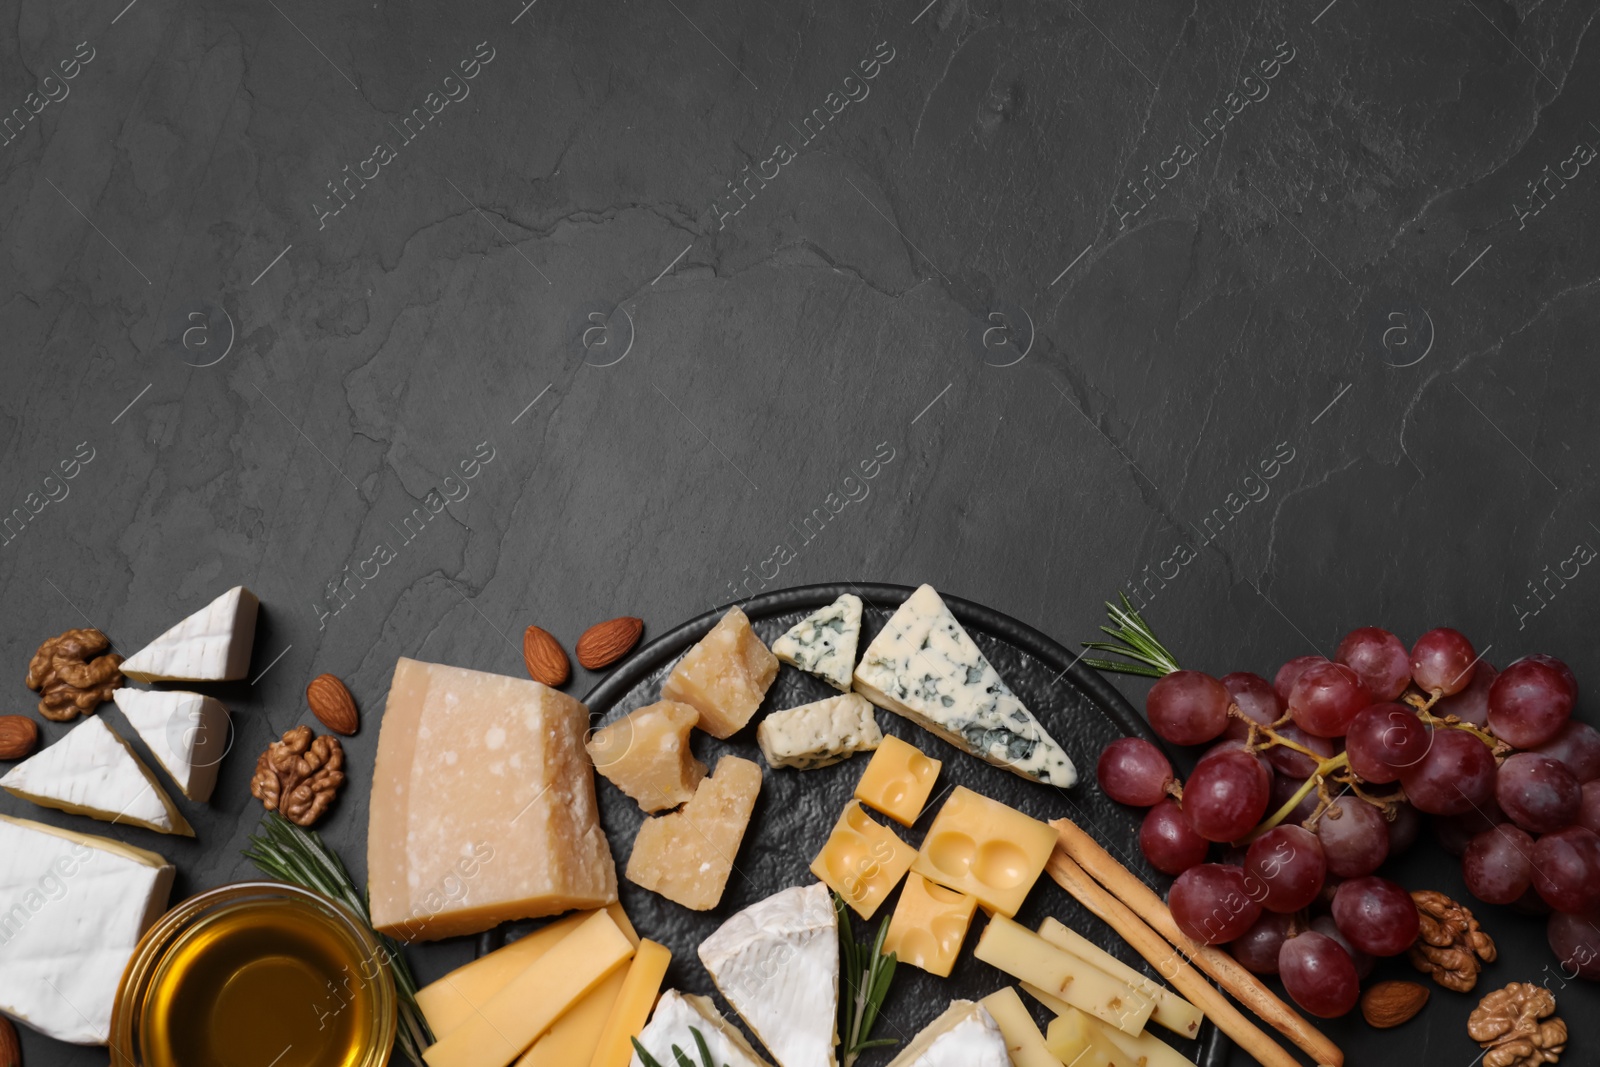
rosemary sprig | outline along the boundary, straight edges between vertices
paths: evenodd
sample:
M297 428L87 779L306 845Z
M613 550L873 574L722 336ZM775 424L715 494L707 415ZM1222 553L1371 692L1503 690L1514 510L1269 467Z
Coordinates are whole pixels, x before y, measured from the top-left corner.
M870 1034L880 1014L897 966L897 954L882 952L889 924L881 921L876 938L870 947L856 943L846 902L836 892L833 896L839 926L842 984L840 1001L841 1067L852 1067L861 1053L872 1048L896 1044L893 1038L871 1039Z
M1122 607L1106 602L1109 618L1115 626L1100 626L1101 631L1116 639L1112 642L1099 641L1082 643L1085 648L1115 654L1133 662L1083 657L1082 662L1098 670L1156 678L1161 678L1180 669L1174 656L1158 640L1149 626L1134 608L1125 593L1119 593Z
M266 813L256 835L249 836L250 847L242 854L272 878L316 891L348 907L361 921L370 927L370 917L365 896L357 887L340 859L315 832L302 829L275 812ZM384 961L393 976L398 1002L397 1044L415 1067L424 1067L423 1052L435 1039L414 997L418 988L398 944L386 936L376 935Z
M700 1067L716 1067L706 1042L700 1030L695 1027L689 1027L701 1060ZM630 1039L643 1067L663 1067L640 1043L636 1036ZM678 1045L671 1045L672 1051L677 1067L697 1067ZM725 1063L722 1067L729 1067Z

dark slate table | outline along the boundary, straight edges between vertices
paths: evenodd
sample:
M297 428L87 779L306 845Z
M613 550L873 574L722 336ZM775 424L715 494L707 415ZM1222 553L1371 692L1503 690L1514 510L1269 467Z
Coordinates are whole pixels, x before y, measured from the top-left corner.
M303 715L302 686L322 670L346 677L370 719L348 746L356 784L325 832L359 871L376 713L398 654L517 674L520 628L535 621L569 642L594 620L635 613L655 632L749 591L844 578L938 585L1074 642L1093 635L1105 599L1128 590L1188 666L1268 672L1360 625L1463 628L1494 663L1546 650L1598 686L1594 389L1600 241L1600 66L1592 4L1342 0L1213 9L1151 2L649 3L310 4L11 0L0 19L0 322L4 323L3 646L14 712L33 706L20 676L43 636L93 623L128 653L229 584L247 583L265 603L251 680L215 689L235 712L236 742L195 843L124 833L180 863L180 895L252 874L237 853L260 811L246 791L254 754ZM1471 1063L1464 998L1439 993L1424 1019L1389 1035L1335 1023L1355 1062ZM1490 930L1523 948L1492 982L1552 980L1539 922L1483 907ZM1593 987L1557 989L1578 1063L1600 1044ZM1427 844L1400 869L1409 885L1462 891L1456 863ZM29 1064L104 1063L26 1034ZM2 797L0 810L94 831L104 828ZM469 953L464 943L427 956L428 975ZM872 459L877 478L845 482Z

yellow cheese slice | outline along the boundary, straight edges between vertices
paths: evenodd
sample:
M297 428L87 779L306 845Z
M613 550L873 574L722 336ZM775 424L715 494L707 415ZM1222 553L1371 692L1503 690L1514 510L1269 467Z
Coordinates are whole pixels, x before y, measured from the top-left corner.
M1046 941L1127 982L1136 992L1152 1001L1154 1005L1150 1020L1186 1038L1195 1038L1204 1016L1198 1007L1147 977L1105 950L1053 918L1045 918L1037 933Z
M591 1057L601 1038L612 1010L631 970L631 966L613 971L597 987L563 1014L515 1063L515 1067L576 1067Z
M1076 1009L1068 1008L1068 1014L1056 1017L1047 1028L1046 1042L1049 1050L1062 1064L1072 1064L1076 1067L1126 1067L1127 1062L1122 1051L1108 1041L1102 1030L1095 1025L1094 1020Z
M1123 981L1056 947L1012 920L996 914L985 928L974 951L975 957L1024 982L1043 990L1074 1008L1084 1011L1130 1034L1140 1034L1153 1009L1152 1003L1137 993Z
M1014 987L1007 986L980 1001L995 1020L1004 1036L1013 1067L1060 1067L1061 1061L1051 1052L1033 1019Z
M641 1033L655 1004L671 958L671 951L656 942L645 940L640 942L634 958L628 969L626 981L603 1028L602 1035L588 1062L589 1067L628 1067L634 1054L631 1039ZM582 1067L584 1060L567 1060L563 1067Z

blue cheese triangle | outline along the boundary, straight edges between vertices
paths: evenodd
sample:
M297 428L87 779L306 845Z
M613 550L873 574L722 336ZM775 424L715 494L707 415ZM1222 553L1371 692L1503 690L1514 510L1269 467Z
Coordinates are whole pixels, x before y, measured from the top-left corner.
M842 692L849 692L861 629L863 605L860 598L852 594L844 594L831 604L808 616L774 642L770 649L780 660L804 671L818 675Z
M1030 779L1064 788L1075 784L1078 772L1064 750L1053 740L1030 710L1014 695L931 586L922 585L905 601L867 650L854 674L855 690L879 706L907 718L971 754Z

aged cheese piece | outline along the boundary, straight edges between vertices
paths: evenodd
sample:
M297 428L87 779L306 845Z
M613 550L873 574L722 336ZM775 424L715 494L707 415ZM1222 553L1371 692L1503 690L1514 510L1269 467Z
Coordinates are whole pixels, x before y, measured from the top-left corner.
M864 804L906 826L911 826L919 817L934 787L942 765L940 761L927 756L914 746L892 735L885 737L871 759L853 795Z
M801 670L818 675L843 692L849 692L862 623L862 600L854 594L844 594L830 605L806 617L774 642L771 650L781 660Z
M985 908L1007 916L1014 915L1041 874L1055 846L1056 833L1051 826L959 785L945 802L930 827L912 870L938 883L974 896Z
M1051 1021L1047 1029L1046 1043L1049 1050L1063 1063L1071 1063L1083 1067L1127 1067L1131 1064L1092 1019L1077 1009L1069 1008L1066 1013Z
M199 694L180 691L157 691L120 688L113 695L116 704L186 797L202 804L208 800L215 786L219 765L228 745L229 724L227 709L215 699Z
M678 807L692 797L707 768L691 751L689 735L699 719L699 713L692 705L662 700L642 708L597 730L585 744L597 771L635 801L646 812L655 812Z
M932 587L924 584L905 601L867 650L854 675L856 690L881 707L906 717L962 749L1025 777L1064 788L1074 785L1077 775L1071 760L1023 703L1012 693Z
M832 832L810 867L813 874L835 891L864 919L870 919L910 868L916 854L894 832L871 819L854 800L846 805Z
M602 1030L601 1036L589 1060L577 1059L567 1061L566 1067L625 1067L633 1057L631 1039L640 1035L655 1003L671 959L671 951L657 943L646 940L640 942L620 993Z
M1126 982L1138 993L1154 1003L1150 1020L1186 1038L1195 1038L1205 1017L1198 1007L1143 974L1055 919L1046 917L1038 932L1044 940L1082 959L1105 972Z
M767 715L757 727L757 741L769 766L811 770L833 765L857 753L876 749L883 739L872 704L858 694L849 693Z
M884 951L896 953L899 963L915 966L937 976L949 977L978 903L975 897L938 886L913 872L907 878L885 936Z
M994 1019L981 1004L963 1000L954 1000L946 1011L921 1031L891 1063L888 1067L1011 1067L1006 1041Z
M778 660L754 632L745 613L733 606L708 634L684 655L661 688L662 699L690 704L700 713L699 727L716 738L727 738L745 726L754 714L778 672Z
M157 854L113 841L0 815L0 899L9 910L0 913L0 1010L56 1040L81 1044L106 1044L120 977L141 935L166 909L176 869Z
M709 998L669 990L662 994L649 1023L638 1037L639 1043L656 1062L665 1066L679 1063L673 1052L675 1046L689 1056L691 1063L700 1063L692 1031L697 1029L705 1041L714 1063L720 1067L770 1067L753 1049L740 1031L720 1016ZM643 1060L635 1053L629 1061L630 1067L643 1067Z
M840 971L838 921L832 898L825 884L785 889L735 914L699 946L699 957L719 990L781 1067L834 1067Z
M994 915L980 937L974 952L975 957L1018 979L1131 1034L1141 1033L1153 1007L1150 1001L1138 995L1123 981L1050 944L1024 927L1001 915Z
M599 824L591 766L581 744L589 716L583 704L538 682L404 659L397 662L379 737L369 814L368 863L372 921L379 931L406 940L428 940L482 931L507 920L601 906L616 901L615 873L607 841Z
M980 1002L995 1020L1005 1038L1013 1067L1061 1067L1062 1062L1052 1054L1032 1017L1014 987L1007 986L986 997Z
M97 715L85 719L52 745L12 768L0 781L0 786L17 796L40 805L115 823L129 824L173 835L194 836L193 830L149 770L122 739Z
M244 679L248 674L259 603L255 595L240 585L228 590L205 607L187 617L122 662L121 671L129 678L146 683L163 680L196 681L222 681Z
M713 774L702 781L694 795L680 811L646 819L638 832L626 871L628 880L693 910L707 911L719 904L761 787L761 768L754 762L729 755L721 757Z
M428 1067L506 1067L559 1018L632 957L634 945L606 912L598 912L586 919L541 958L534 962L470 1017L424 1052Z

